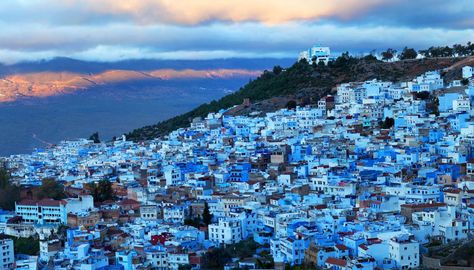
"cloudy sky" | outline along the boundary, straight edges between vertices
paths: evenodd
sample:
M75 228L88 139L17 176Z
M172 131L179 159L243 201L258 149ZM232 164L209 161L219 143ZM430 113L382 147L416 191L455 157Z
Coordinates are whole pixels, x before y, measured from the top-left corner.
M474 0L232 0L1 0L0 5L0 62L12 63L23 60L35 60L61 56L90 60L109 61L134 58L195 59L239 57L296 57L298 52L314 44L329 45L335 53L347 50L356 53L407 46L420 49L435 45L450 45L474 40Z

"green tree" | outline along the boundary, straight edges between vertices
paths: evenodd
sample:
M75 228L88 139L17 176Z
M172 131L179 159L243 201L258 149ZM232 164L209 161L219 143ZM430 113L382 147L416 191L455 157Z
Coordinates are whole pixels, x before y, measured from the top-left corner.
M202 218L198 215L196 217L192 218L187 218L184 220L184 224L187 225L192 226L198 228L201 226L202 222Z
M95 202L103 202L107 200L113 200L115 199L115 195L112 187L112 183L106 179L102 179L104 180L101 180L97 183L93 182L88 184L88 187L91 192Z
M275 75L279 75L283 70L283 68L281 66L277 65L278 66L274 66L273 71L273 72Z
M193 265L187 264L181 264L178 266L178 270L189 270L193 269L192 266Z
M214 248L210 250L203 256L202 269L222 269L226 263L228 263L231 259L236 257L241 259L253 256L256 252L258 245L252 238L238 242L238 243L227 245L224 247L220 247Z
M57 182L55 179L51 178L44 178L40 187L39 187L37 195L39 199L45 198L49 198L57 200L62 199L66 197L64 190L64 186Z
M95 143L100 143L100 139L99 134L100 133L96 132L92 134L89 138L89 140L91 140Z
M436 97L435 96L432 100L432 105L433 103L432 108L433 106L432 113L435 114L437 116L439 116L440 112L439 111L439 99Z
M393 118L387 117L386 117L384 121L382 123L381 128L385 129L389 129L394 126L394 124L395 122Z
M20 189L18 186L14 185L10 182L10 175L7 170L3 169L0 169L0 207L1 209L10 210L14 210L15 208L15 202L20 200Z
M27 238L13 238L14 244L14 250L15 254L39 255L39 240L35 238L31 237Z
M214 248L205 253L204 257L203 255L202 265L202 269L223 269L226 263L228 263L232 257L230 253L226 250L222 248Z
M363 59L367 61L377 61L377 59L373 54L369 54L363 57Z
M202 214L203 221L206 226L210 224L212 221L213 216L210 212L208 203L206 201L204 205L203 216Z
M393 58L395 55L397 51L394 49L389 48L389 49L385 50L387 51L382 52L382 59L386 61L393 59Z
M405 46L401 53L399 57L401 60L412 59L416 59L416 58L418 54L415 49L406 47Z
M296 109L297 105L296 101L292 100L291 100L287 102L286 107L287 109L292 110Z
M5 188L9 185L10 185L9 178L10 180L10 175L7 170L3 169L0 169L0 189L4 189Z
M34 256L39 254L39 239L35 237L23 238L25 237L17 237L5 235L0 235L1 240L5 239L9 239L13 240L14 246L14 253L17 254L23 254L30 255Z
M426 100L428 100L430 97L430 93L427 91L422 91L420 92L415 92L414 95L415 99Z

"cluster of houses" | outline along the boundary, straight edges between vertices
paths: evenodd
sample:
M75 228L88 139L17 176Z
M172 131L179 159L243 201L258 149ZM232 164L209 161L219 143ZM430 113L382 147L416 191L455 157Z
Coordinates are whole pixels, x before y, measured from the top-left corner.
M242 241L254 241L260 246L252 257L231 261L226 269L255 267L270 254L276 267L305 264L327 269L410 269L420 267L426 244L467 241L474 229L474 80L465 68L468 85L457 80L446 85L438 71L428 72L411 81L394 83L375 80L342 84L337 87L337 94L322 98L316 106L280 110L257 117L227 115L225 110L194 119L189 127L176 130L164 138L141 143L128 142L123 138L110 143L94 143L88 140L65 141L56 146L26 155L15 155L5 159L14 181L25 187L39 185L42 178L53 178L62 183L70 198L58 201L50 199L37 200L27 199L17 202L15 212L0 211L0 233L17 237L39 237L40 251L37 257L14 257L11 240L0 240L0 269L6 269L14 263L18 269L35 269L37 264L52 266L56 269L184 269L200 269L206 252L214 248L233 245ZM97 203L84 185L106 179L111 182L116 199ZM213 215L209 224L189 221L201 220L207 210ZM59 232L66 227L65 237Z

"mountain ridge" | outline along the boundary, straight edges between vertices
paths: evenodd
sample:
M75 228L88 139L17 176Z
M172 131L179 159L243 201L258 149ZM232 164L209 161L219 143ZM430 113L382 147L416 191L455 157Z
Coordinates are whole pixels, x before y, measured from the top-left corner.
M44 97L56 95L89 88L99 85L107 85L121 83L129 81L162 80L177 80L202 78L215 79L219 78L252 77L258 76L261 72L260 70L232 69L199 70L189 69L178 70L170 69L160 69L158 70L145 71L137 70L109 70L96 74L88 73L90 74L67 72L47 72L25 73L16 74L0 77L0 103L14 101L20 98L31 97Z

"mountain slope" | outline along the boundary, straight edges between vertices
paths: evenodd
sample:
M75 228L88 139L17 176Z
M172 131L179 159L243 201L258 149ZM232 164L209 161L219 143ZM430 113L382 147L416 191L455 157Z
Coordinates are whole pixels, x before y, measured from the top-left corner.
M239 90L216 101L204 104L189 112L156 124L134 130L126 135L128 139L138 141L151 139L162 136L178 128L188 126L193 117L204 117L209 113L241 104L247 98L256 103L261 107L252 106L248 107L240 106L240 110L236 110L239 114L248 113L255 110L266 111L270 109L261 104L271 104L270 111L285 106L285 101L295 99L300 103L313 103L323 96L331 92L337 84L354 81L362 81L372 79L395 81L410 79L429 70L443 69L452 66L460 61L471 61L464 58L436 58L399 61L390 63L379 61L370 57L356 58L344 54L328 66L310 65L303 61L294 64L285 70L276 67L271 71L266 71L258 78L250 82ZM278 103L273 102L277 99Z
M198 70L190 69L176 70L172 69L161 69L157 70L146 71L124 70L109 70L95 74L88 74L69 72L47 72L21 73L0 77L0 102L13 101L19 98L30 97L43 97L66 93L89 88L100 85L108 85L124 83L132 81L168 80L179 79L234 78L238 77L247 78L258 76L261 72L257 70L233 69Z

